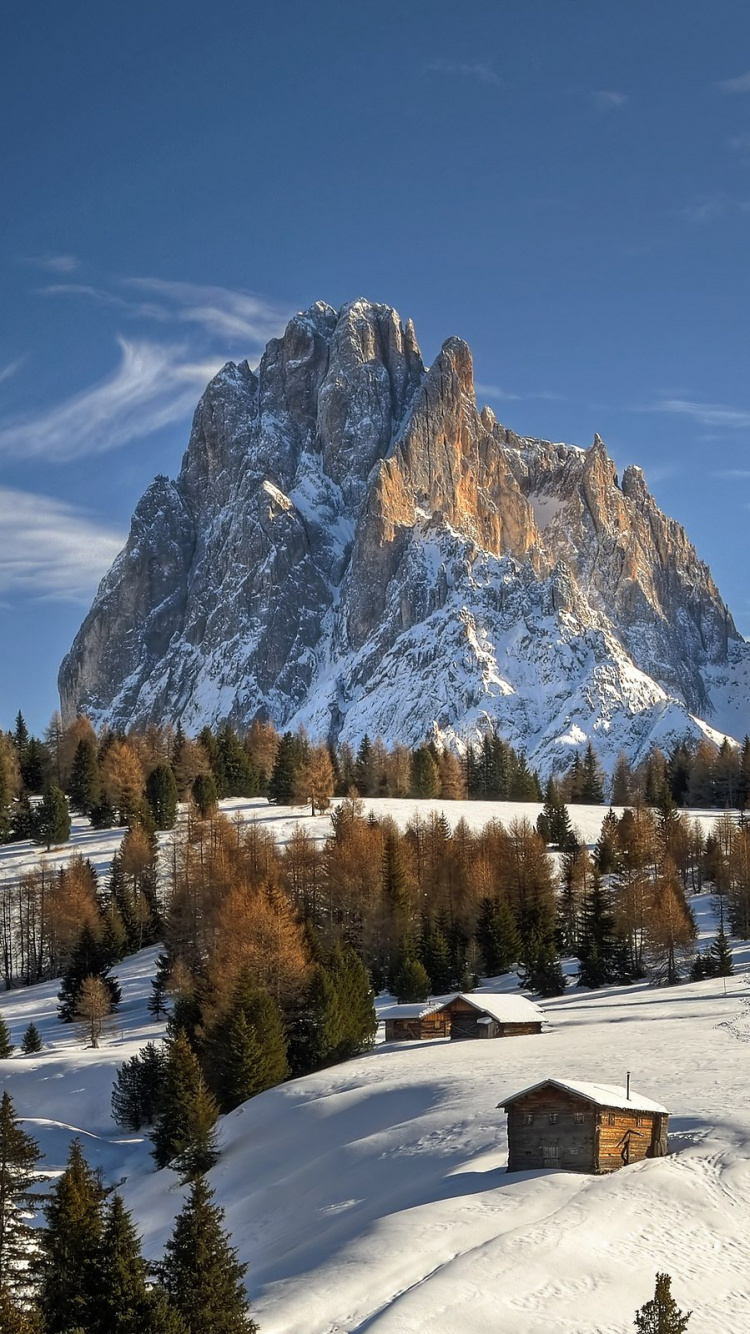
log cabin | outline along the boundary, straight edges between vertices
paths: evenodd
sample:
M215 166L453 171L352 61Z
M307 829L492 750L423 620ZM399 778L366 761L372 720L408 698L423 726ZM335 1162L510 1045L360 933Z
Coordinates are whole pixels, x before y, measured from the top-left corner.
M397 1041L424 1040L450 1037L451 1021L445 1006L453 997L434 997L424 1002L396 1004L380 1012L380 1017L385 1023L385 1042Z
M469 994L458 994L446 1004L446 1011L450 1018L450 1037L455 1040L502 1037L541 1033L544 1018L543 1013L538 1006L524 997L515 994L478 992Z
M666 1156L669 1113L663 1106L625 1087L552 1079L547 1079L516 1093L498 1105L508 1113L508 1172L545 1168L601 1174L613 1171L646 1158Z

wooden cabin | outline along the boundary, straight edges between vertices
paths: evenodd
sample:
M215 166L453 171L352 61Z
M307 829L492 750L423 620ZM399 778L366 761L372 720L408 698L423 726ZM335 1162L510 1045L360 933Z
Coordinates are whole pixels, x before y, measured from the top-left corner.
M663 1106L625 1087L551 1079L547 1079L512 1095L499 1105L508 1113L508 1172L545 1168L601 1174L613 1171L646 1158L666 1156L669 1113Z
M450 1019L450 1037L455 1040L485 1038L492 1038L541 1033L544 1016L539 1007L524 997L512 994L479 992L468 994L458 994L445 1006Z
M446 1003L451 997L438 997L424 1002L396 1004L381 1012L380 1017L385 1023L385 1038L387 1042L396 1041L425 1040L450 1037L451 1020L446 1008Z

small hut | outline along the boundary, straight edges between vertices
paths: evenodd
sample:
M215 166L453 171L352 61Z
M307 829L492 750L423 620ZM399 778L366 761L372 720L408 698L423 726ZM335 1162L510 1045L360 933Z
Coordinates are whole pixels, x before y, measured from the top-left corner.
M668 1111L663 1106L631 1090L629 1084L625 1087L552 1079L547 1079L518 1092L499 1104L508 1114L508 1172L545 1168L593 1173L607 1173L646 1158L667 1156Z
M425 1040L450 1037L451 1021L446 1008L447 1002L453 998L449 996L432 998L424 1002L395 1004L380 1012L379 1018L385 1022L385 1038L387 1042L396 1041Z
M452 1039L493 1038L541 1033L544 1017L540 1008L524 997L507 993L481 993L459 994L447 1003L446 1010L450 1017L450 1035Z

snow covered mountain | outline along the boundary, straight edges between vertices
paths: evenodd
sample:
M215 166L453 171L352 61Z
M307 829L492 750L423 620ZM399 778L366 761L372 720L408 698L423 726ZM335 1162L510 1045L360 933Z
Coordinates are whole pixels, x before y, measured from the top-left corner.
M516 436L476 403L470 350L459 338L448 339L431 368L424 367L411 321L403 327L395 310L359 299L337 311L321 302L291 320L282 338L271 340L257 369L230 363L211 381L198 406L179 479L156 478L136 508L128 543L106 577L59 673L64 717L83 710L96 721L121 726L180 718L188 729L227 718L240 725L264 715L283 727L304 723L313 734L357 742L365 732L414 744L431 734L455 744L480 734L491 721L543 771L569 762L571 749L591 737L608 766L621 749L636 759L655 743L750 731L750 651L682 527L659 510L638 467L628 467L620 480L599 436L588 450Z

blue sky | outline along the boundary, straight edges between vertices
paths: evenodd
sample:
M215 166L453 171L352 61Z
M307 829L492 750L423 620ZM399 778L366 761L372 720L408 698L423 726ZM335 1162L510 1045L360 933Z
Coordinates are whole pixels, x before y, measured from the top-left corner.
M2 22L4 67L0 90L0 157L4 199L0 237L0 727L21 708L41 728L56 705L55 674L101 576L124 539L133 505L156 472L177 473L197 397L211 372L229 358L255 357L289 314L321 297L336 306L361 294L413 317L426 359L453 333L472 344L479 395L514 430L587 445L598 429L620 467L640 462L661 505L685 525L745 633L750 634L747 568L750 483L748 354L750 215L750 9L745 0L574 0L387 0L374 7L352 0L205 2L77 0L75 4L6 6Z

